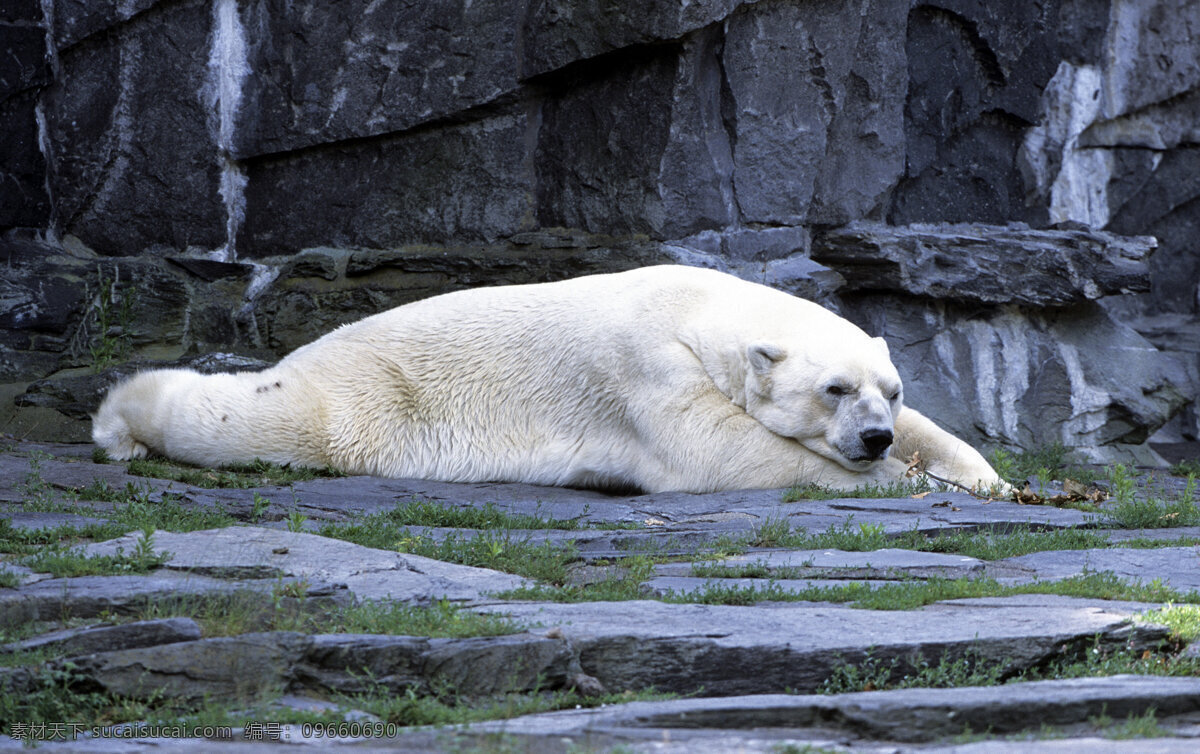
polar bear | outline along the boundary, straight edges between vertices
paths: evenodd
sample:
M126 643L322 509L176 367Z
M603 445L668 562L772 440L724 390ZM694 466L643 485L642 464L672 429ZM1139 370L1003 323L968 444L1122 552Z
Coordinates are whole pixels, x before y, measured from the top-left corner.
M206 467L254 460L339 469L347 473L461 482L496 481L630 490L706 492L814 483L840 489L900 480L914 451L940 476L971 488L1002 483L981 454L903 404L902 384L884 342L814 303L713 270L667 265L548 283L463 290L411 303L338 328L262 372L207 375L172 369L142 372L112 389L93 418L93 439L115 460L158 454Z

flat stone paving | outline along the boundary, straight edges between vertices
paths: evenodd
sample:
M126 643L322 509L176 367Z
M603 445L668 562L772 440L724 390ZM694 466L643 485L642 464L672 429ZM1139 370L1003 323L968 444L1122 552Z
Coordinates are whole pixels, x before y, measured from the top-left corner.
M121 504L91 501L81 492L101 480L117 491L132 485L147 505L167 497L188 509L222 509L243 523L219 530L153 533L153 548L164 560L151 574L54 578L0 555L0 568L18 575L18 587L0 590L0 627L45 620L45 634L0 646L0 654L51 646L102 689L135 699L159 694L195 700L270 688L287 692L281 702L297 708L365 690L362 670L396 694L452 687L465 695L561 688L620 694L653 688L682 698L540 714L447 729L403 730L384 738L305 740L298 726L285 726L278 741L170 739L112 739L41 743L43 750L133 751L292 750L298 742L367 751L524 750L552 752L609 750L703 752L804 750L1005 752L1028 751L1196 751L1200 741L1200 677L1114 676L962 688L818 693L845 664L894 665L898 674L964 658L997 666L1004 678L1089 652L1164 654L1180 650L1165 628L1137 618L1160 604L1034 594L949 600L910 610L869 610L822 600L822 587L883 585L945 579L993 579L1004 585L1034 585L1102 571L1126 581L1158 582L1184 593L1200 590L1200 548L1189 544L1200 528L1124 530L1100 513L935 492L920 497L782 502L784 490L630 496L524 485L456 484L362 477L330 478L252 489L211 489L129 475L123 464L92 463L90 447L10 442L0 454L0 518L13 528L32 530L103 523ZM656 556L641 599L617 602L556 603L502 599L496 595L534 582L519 576L319 537L319 527L393 509L416 500L571 521L576 528L511 530L509 537L550 544L572 543L580 556L576 574L618 572L629 554ZM147 602L218 592L276 600L281 593L338 605L378 600L423 605L446 599L478 612L508 615L527 630L507 636L458 639L272 631L206 638L188 617L61 630L61 619L133 615ZM888 535L1086 528L1116 544L1133 538L1158 540L1162 547L1044 551L995 561L886 547L869 552L761 547L720 559L704 552L784 524L793 532L870 530ZM705 594L737 588L808 599L738 605L689 603ZM1160 737L1109 741L1113 725L1155 710ZM135 552L142 532L84 546L92 556ZM474 536L473 530L412 526L410 534L437 540ZM0 668L0 687L21 689L22 671ZM1158 473L1153 485L1162 494L1177 493L1183 483ZM0 748L19 748L22 742L0 737ZM1046 727L1062 740L1036 740Z

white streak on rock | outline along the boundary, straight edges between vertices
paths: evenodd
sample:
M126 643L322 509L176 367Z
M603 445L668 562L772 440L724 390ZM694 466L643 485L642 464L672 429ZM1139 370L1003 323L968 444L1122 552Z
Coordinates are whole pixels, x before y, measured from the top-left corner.
M995 320L996 331L999 337L1003 367L999 387L999 408L1006 441L1019 442L1019 412L1017 406L1018 402L1028 390L1030 377L1029 348L1026 333L1030 325L1022 314L1010 311L1006 312Z
M997 376L995 358L995 348L996 332L988 323L976 320L966 323L964 332L970 348L975 384L977 405L987 434L992 437L998 437L1001 427L1001 420L997 405Z
M50 180L54 165L53 143L49 135L48 125L43 105L40 99L35 106L35 119L37 127L37 139L39 148L45 163L45 173L43 181L43 186L49 205L49 218L43 236L44 240L55 245L59 242L58 229L57 205Z
M1041 123L1026 132L1020 155L1021 166L1030 193L1043 199L1049 198L1050 222L1076 221L1095 228L1103 228L1109 220L1107 189L1113 170L1112 156L1107 150L1079 148L1078 141L1084 130L1102 117L1104 80L1100 70L1093 66L1075 66L1064 60L1043 92Z
M1083 438L1101 428L1107 423L1107 408L1112 402L1112 396L1107 392L1089 384L1084 373L1077 349L1074 345L1060 342L1057 346L1071 387L1070 402L1072 410L1071 417L1062 424L1062 444L1069 446L1089 445Z
M219 189L226 211L226 242L224 247L213 252L212 257L225 261L234 261L236 257L235 243L238 230L244 217L245 205L244 192L247 178L234 157L234 141L237 114L241 105L244 81L250 73L246 35L238 15L237 0L215 0L213 7L213 34L208 64L209 74L205 92L207 103L212 109L221 175Z

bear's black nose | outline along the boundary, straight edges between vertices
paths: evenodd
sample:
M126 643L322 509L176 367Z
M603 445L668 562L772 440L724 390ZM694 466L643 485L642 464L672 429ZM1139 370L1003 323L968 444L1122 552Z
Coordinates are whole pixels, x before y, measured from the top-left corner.
M867 453L871 457L881 457L893 441L893 434L890 430L884 429L874 428L863 431L859 437Z

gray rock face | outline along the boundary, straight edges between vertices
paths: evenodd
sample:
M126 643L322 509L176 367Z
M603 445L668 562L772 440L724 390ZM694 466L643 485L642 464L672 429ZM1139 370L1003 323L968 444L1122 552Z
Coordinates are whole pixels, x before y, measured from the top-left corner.
M976 307L946 303L921 310L907 296L863 295L843 298L843 313L869 332L887 338L893 359L906 383L905 402L976 445L999 442L1024 447L1060 442L1069 447L1098 446L1116 442L1141 443L1188 401L1188 375L1180 361L1162 353L1128 326L1120 325L1094 303L1055 312L1029 312L1010 306L981 310Z
M241 11L241 21L251 36L247 67L256 74L248 80L236 148L241 157L292 151L303 147L400 131L494 101L518 89L520 54L517 23L524 3L513 0L480 4L451 0L413 5L397 2L374 3L361 0L351 6L306 2L275 6L256 3Z
M516 109L508 113L439 131L391 136L378 141L340 143L320 150L289 153L252 163L245 195L246 222L238 239L239 250L249 258L295 252L314 246L386 248L412 243L492 240L533 229L533 185L523 149L530 123L524 113ZM311 183L316 170L325 176L319 184Z
M1017 226L1000 228L965 225L941 226L915 225L901 228L874 224L856 223L819 235L813 245L813 258L838 270L846 279L845 291L901 291L919 297L985 304L1010 304L1040 308L1059 307L1094 300L1106 295L1146 291L1149 287L1148 259L1157 242L1152 238L1129 238L1080 230L1033 230Z
M44 98L45 137L53 146L55 160L48 176L57 220L102 254L119 255L160 245L179 250L191 245L218 247L225 241L226 211L219 193L221 177L210 119L199 93L206 86L212 13L208 3L196 1L171 6L165 23L158 17L138 16L114 29L106 45L79 44L58 51L61 74Z
M861 7L829 2L801 5L764 3L732 16L727 22L723 61L728 81L734 150L734 183L739 208L744 221L778 224L834 223L864 216L875 208L903 169L903 136L900 127L906 77L902 65L901 36L908 4L882 0Z
M1069 0L1008 7L968 0L937 3L719 0L619 8L589 0L392 2L297 3L21 1L0 23L0 132L8 148L0 188L2 244L38 236L39 261L14 263L4 274L3 300L14 302L0 347L0 399L5 405L31 381L87 365L95 341L118 336L125 356L164 360L214 349L274 358L340 324L400 303L469 285L544 280L665 260L716 267L855 313L860 293L907 297L895 331L925 317L933 328L1004 317L1005 307L1024 308L1012 325L1029 343L1050 338L1041 309L1071 310L1104 296L1108 313L1180 358L1184 370L1169 368L1110 321L1087 318L1090 342L1138 355L1119 378L1099 365L1082 373L1088 388L1114 397L1098 410L1073 378L1069 400L1056 364L1028 378L1044 388L1020 407L1045 406L1054 417L1106 413L1068 440L1047 420L998 431L991 406L943 408L953 428L985 427L978 437L1026 445L1063 441L1101 458L1095 444L1149 436L1180 406L1165 381L1187 399L1200 391L1200 351L1165 333L1196 330L1200 314L1195 127L1200 75L1192 37L1198 10L1182 0L1135 0L1115 9ZM97 295L116 268L92 269L91 252L121 260L120 288L140 291L128 324L95 332ZM87 432L40 410L71 399L49 396L4 410L20 428L80 440ZM940 395L965 386L945 370L904 367L911 394ZM971 356L981 365L1020 358L994 338L986 353L976 337ZM1200 414L1188 408L1166 439L1186 440L1200 433ZM1148 266L1137 241L1119 241L1099 230L1160 240ZM257 262L218 272L199 263L240 258ZM943 302L985 308L944 317ZM1072 361L1033 346L1030 360ZM389 258L365 273L354 256ZM564 248L542 241L555 236L588 241ZM938 230L911 224L986 223ZM1013 222L1060 229L1014 232ZM57 237L79 258L62 262Z

